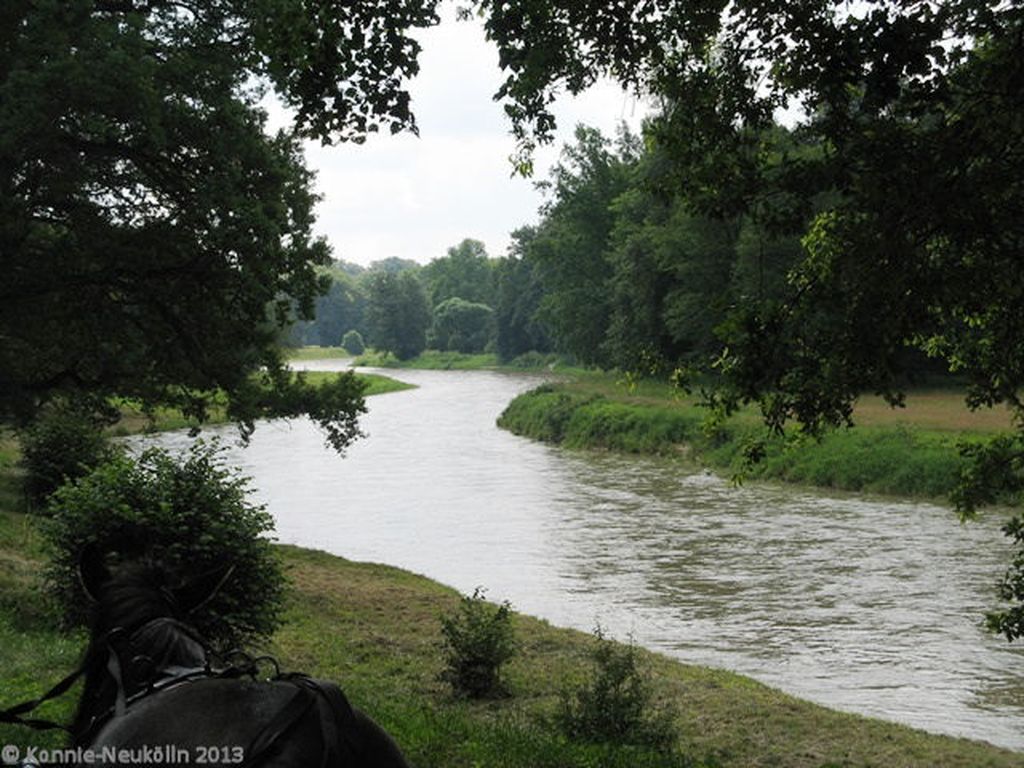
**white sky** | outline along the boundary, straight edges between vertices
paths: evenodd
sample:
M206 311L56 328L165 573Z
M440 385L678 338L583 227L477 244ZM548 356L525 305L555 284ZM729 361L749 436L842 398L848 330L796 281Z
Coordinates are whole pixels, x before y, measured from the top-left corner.
M621 120L638 129L644 106L612 84L598 86L575 100L565 95L556 106L559 128L556 143L537 152L534 179L511 178L510 158L515 147L502 107L491 99L503 80L497 65L497 51L486 41L480 24L446 19L440 26L421 32L421 70L410 89L421 135L372 135L364 145L307 146L307 163L318 173L317 188L323 199L317 210L317 232L327 237L337 258L365 265L393 255L426 263L468 236L484 242L491 257L505 256L511 230L537 221L537 209L544 199L533 183L544 178L579 121L599 128L610 138Z

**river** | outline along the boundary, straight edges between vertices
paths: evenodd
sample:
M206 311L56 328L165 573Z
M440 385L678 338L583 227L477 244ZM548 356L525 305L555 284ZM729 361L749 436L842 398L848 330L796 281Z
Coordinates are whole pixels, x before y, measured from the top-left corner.
M599 624L609 633L688 662L726 668L830 707L893 720L928 730L1024 750L1024 650L984 632L981 613L993 605L995 585L1010 559L996 514L963 527L951 511L933 505L830 495L774 485L734 486L715 475L684 470L671 460L562 450L497 430L495 418L514 395L538 383L536 377L488 372L386 371L419 388L371 398L363 424L370 437L353 445L343 460L326 448L321 434L307 421L262 423L248 448L231 447L231 457L254 481L254 494L275 516L279 541L326 550L353 559L393 564L468 591L484 585L491 599L511 601L515 609L587 631ZM170 432L147 440L180 448L189 438ZM310 369L335 370L339 360L303 364Z

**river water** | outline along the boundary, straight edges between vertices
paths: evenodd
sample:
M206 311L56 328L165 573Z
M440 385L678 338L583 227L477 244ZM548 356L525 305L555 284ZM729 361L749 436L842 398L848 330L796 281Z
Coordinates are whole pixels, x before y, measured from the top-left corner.
M982 612L993 605L994 587L1010 558L996 515L962 527L952 512L934 505L830 496L786 487L751 485L739 488L714 475L682 469L670 460L561 450L496 429L495 418L514 395L539 383L535 377L487 372L389 371L388 375L419 385L417 389L370 398L363 424L370 437L353 445L344 460L325 448L322 437L308 421L261 424L248 448L232 448L232 460L253 478L255 495L275 516L279 541L327 550L348 558L394 564L468 591L484 585L490 599L509 599L516 609L585 631L595 627L688 662L731 669L816 703L1024 750L1024 650L984 632ZM148 439L178 448L188 440L181 432ZM305 364L320 371L341 368L339 360Z

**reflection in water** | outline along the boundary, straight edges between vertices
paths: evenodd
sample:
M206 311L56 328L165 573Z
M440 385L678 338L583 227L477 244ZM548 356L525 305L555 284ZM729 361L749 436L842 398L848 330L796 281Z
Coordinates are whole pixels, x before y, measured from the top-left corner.
M1024 682L1021 650L985 633L979 622L1009 555L995 518L960 527L951 511L929 505L830 498L785 487L735 487L709 474L687 474L668 460L563 451L503 433L493 421L514 394L533 385L537 379L499 374L403 371L393 375L420 385L419 389L372 398L364 426L370 435L341 459L323 447L323 438L306 422L261 425L250 447L232 457L253 478L257 494L277 519L279 540L328 550L353 559L386 562L425 574L467 592L483 584L493 599L510 599L518 610L589 631L598 621L616 637L632 632L639 643L687 661L736 670L800 696L843 709L1024 750ZM184 444L181 434L154 438L164 443Z

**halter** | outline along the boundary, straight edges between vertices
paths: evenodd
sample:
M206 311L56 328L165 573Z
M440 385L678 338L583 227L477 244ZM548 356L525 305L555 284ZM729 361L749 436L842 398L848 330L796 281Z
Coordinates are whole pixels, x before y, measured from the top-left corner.
M304 673L282 673L278 662L271 656L254 657L241 650L233 650L219 657L228 664L214 669L210 659L218 656L191 626L172 617L163 616L148 620L128 629L118 626L103 634L95 645L97 653L106 648L108 655L106 668L117 686L114 706L92 718L78 737L86 741L110 720L125 713L129 705L152 694L186 683L203 679L233 679L243 677L257 678L261 664L270 663L276 672L269 680L289 683L295 686L295 692L251 741L238 768L250 768L259 763L314 705L318 697L324 699L337 720L321 713L320 724L325 746L320 768L338 763L339 750L349 758L363 751L353 727L356 714L338 686L313 679ZM160 624L169 624L185 634L203 648L204 662L202 666L188 667L173 665L156 669L145 680L142 689L130 694L126 689L123 656L135 637L146 629ZM63 695L89 669L95 654L91 647L83 663L75 670L40 697L0 711L0 722L23 725L36 730L59 729L71 733L69 726L47 720L21 717L47 701ZM150 658L140 654L128 659L133 667ZM347 759L339 764L350 764ZM339 722L348 727L339 728Z
M127 704L153 692L197 676L222 676L213 671L210 665L211 650L192 627L171 617L158 617L143 622L132 628L117 626L104 633L87 654L81 665L41 696L0 711L0 722L21 725L40 731L59 729L71 733L69 726L44 719L21 717L48 701L59 697L68 691L90 668L97 654L105 647L108 653L106 668L117 685L116 703L111 711L93 718L86 730L86 734L109 716L123 714ZM147 680L145 690L129 695L124 686L124 665L121 651L126 644L130 645L134 636L148 628L163 623L175 626L204 649L204 666L191 668L173 666L155 671L164 673L159 678ZM133 665L147 657L140 654L129 659ZM231 674L235 673L237 668L231 667Z

